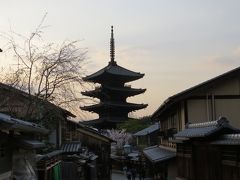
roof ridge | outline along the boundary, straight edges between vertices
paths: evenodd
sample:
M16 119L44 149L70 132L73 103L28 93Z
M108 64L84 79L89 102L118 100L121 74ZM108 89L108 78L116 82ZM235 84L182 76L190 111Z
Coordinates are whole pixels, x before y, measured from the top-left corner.
M232 140L237 139L239 140L240 138L240 133L236 133L238 134L226 134L222 136L222 139L234 139Z
M229 123L230 122L226 119L228 118L222 117L220 116L218 120L205 122L192 124L190 123L186 124L186 128L200 128L204 127L217 126L222 126Z

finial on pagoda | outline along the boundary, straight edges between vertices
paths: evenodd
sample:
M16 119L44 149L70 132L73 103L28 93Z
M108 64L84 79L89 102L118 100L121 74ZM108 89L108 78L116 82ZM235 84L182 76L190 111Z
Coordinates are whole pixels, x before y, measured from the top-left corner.
M113 26L111 26L111 32L110 47L110 63L114 64L115 63L114 58L115 60L115 52L114 37L113 30Z

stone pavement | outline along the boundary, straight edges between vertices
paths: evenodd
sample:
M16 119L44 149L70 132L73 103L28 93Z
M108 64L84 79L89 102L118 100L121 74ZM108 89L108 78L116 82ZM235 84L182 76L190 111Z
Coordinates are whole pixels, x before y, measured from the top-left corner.
M112 173L112 180L127 180L126 174L125 176L122 171L117 171L113 170ZM145 180L151 180L151 178L145 178ZM139 180L138 176L136 179L135 177L135 180Z
M112 174L112 180L127 180L126 176L121 172L113 171Z

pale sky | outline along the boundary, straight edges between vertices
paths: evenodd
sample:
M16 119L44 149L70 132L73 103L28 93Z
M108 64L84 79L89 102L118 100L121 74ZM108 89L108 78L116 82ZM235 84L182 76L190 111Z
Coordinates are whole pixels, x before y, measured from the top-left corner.
M39 1L33 0L0 0L0 32L6 32L11 28L15 31L22 34L29 34L39 23L44 14L48 13L45 24L50 26L44 31L44 39L48 42L53 42L60 43L66 40L81 40L81 47L88 49L88 60L90 62L87 67L88 75L107 65L109 58L110 25L114 25L114 29L116 53L116 60L118 64L131 70L138 72L145 73L144 78L130 84L136 88L148 88L144 94L129 98L129 102L148 103L149 105L146 109L134 112L136 116L151 115L160 105L164 100L178 92L221 74L240 65L240 1L238 0L168 0L123 0L119 1L109 0L43 0ZM5 67L10 61L6 54L0 54L0 64ZM4 43L0 36L0 45L4 50Z

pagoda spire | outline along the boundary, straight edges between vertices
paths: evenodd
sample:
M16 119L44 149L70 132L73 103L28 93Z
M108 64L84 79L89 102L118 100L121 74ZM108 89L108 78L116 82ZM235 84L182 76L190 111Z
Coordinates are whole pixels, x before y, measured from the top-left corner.
M111 32L110 47L110 62L111 64L115 64L117 62L113 61L115 60L115 52L114 37L113 30L113 26L111 26Z

